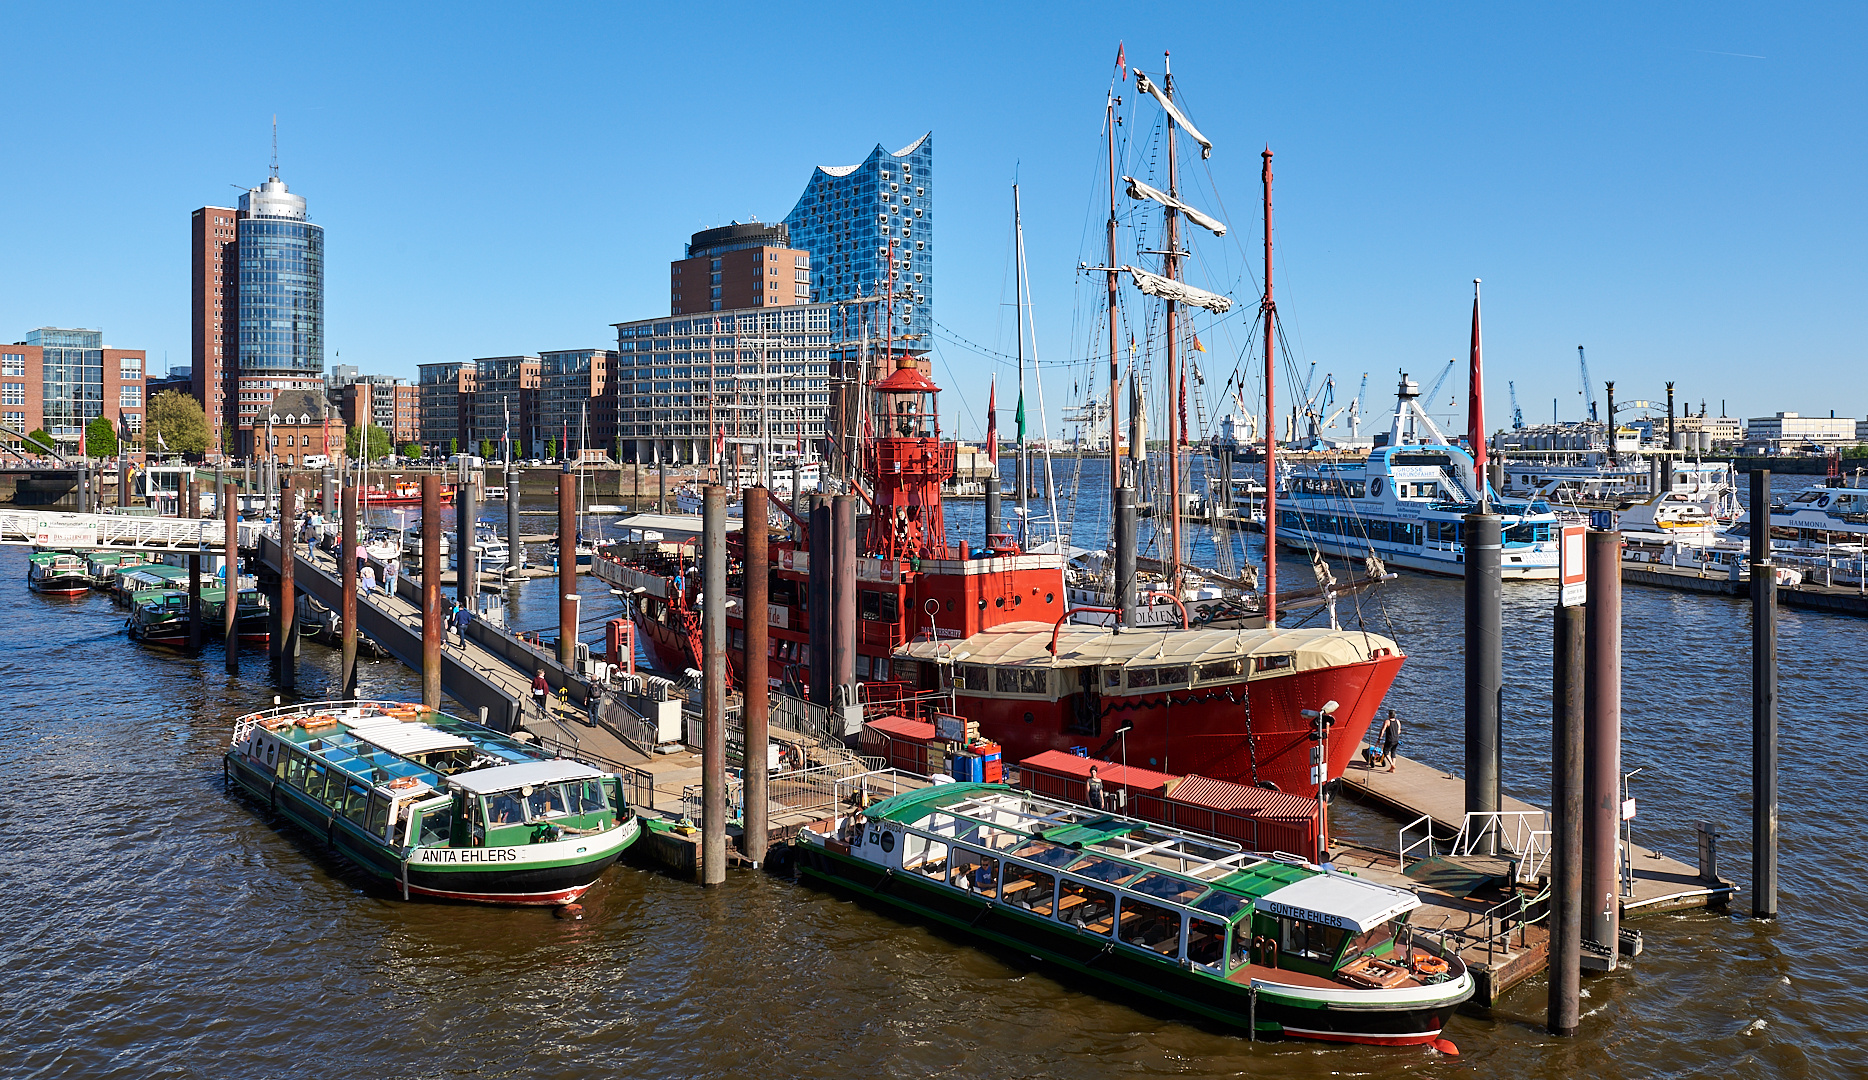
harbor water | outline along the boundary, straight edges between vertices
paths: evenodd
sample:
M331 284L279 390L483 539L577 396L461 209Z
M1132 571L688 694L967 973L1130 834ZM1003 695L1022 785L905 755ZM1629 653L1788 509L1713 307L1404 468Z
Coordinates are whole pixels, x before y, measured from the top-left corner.
M0 910L0 1020L9 1032L0 1077L713 1077L1508 1076L1522 1080L1584 1076L1850 1077L1868 1075L1867 904L1857 862L1860 747L1868 742L1861 669L1868 624L1844 617L1782 610L1782 888L1777 922L1750 921L1745 891L1729 913L1700 911L1636 918L1647 951L1614 975L1586 977L1582 1034L1566 1041L1543 1034L1543 980L1519 986L1489 1017L1458 1015L1445 1032L1462 1053L1291 1043L1257 1045L1151 1005L1077 985L1024 955L977 948L954 936L770 874L740 871L711 891L632 865L617 866L585 896L581 922L543 912L400 902L223 788L220 758L234 716L273 701L263 648L246 650L239 676L225 674L217 641L197 659L137 648L123 636L123 614L102 597L46 598L25 590L25 551L0 548L0 581L8 582L0 637L0 863L11 902ZM1635 769L1636 841L1692 862L1696 820L1720 826L1723 875L1749 886L1749 610L1744 600L1628 587L1624 596L1624 768ZM1396 637L1409 657L1389 700L1404 720L1403 753L1454 769L1462 759L1462 583L1404 573L1398 582L1342 604L1342 621ZM1511 795L1548 802L1550 584L1512 584L1506 586L1505 786ZM1103 473L1086 463L1074 516L1081 547L1107 532ZM388 660L361 666L362 694L419 699L419 676ZM336 652L307 643L300 667L301 699L324 697L336 681ZM527 629L553 621L554 581L522 587L512 621ZM1346 806L1338 820L1362 840L1392 846L1395 824ZM614 602L593 581L586 585L587 639ZM978 533L978 502L949 505L950 532ZM1287 584L1310 584L1308 563L1288 554Z

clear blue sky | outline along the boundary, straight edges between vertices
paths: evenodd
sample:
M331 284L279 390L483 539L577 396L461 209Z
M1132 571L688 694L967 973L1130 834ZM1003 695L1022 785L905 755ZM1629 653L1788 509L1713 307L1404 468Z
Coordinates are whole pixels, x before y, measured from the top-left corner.
M327 230L327 360L409 377L421 362L612 343L610 323L666 312L666 265L691 231L754 215L772 221L789 211L814 165L856 163L878 142L895 149L931 129L936 137L937 320L972 341L1009 349L1009 180L1021 177L1037 327L1047 360L1081 353L1086 299L1073 268L1095 255L1102 100L1119 38L1131 63L1155 72L1166 47L1196 123L1216 142L1209 177L1235 227L1227 258L1242 266L1257 247L1258 149L1276 150L1279 299L1299 361L1334 373L1347 393L1367 370L1378 409L1398 367L1429 373L1465 349L1472 277L1485 278L1489 418L1502 422L1510 377L1532 421L1577 412L1576 344L1622 397L1660 396L1664 379L1733 413L1868 414L1868 265L1865 8L1702 5L1437 6L1427 13L1375 5L817 5L708 8L700 5L13 6L0 15L8 47L0 207L0 340L17 340L38 325L102 327L109 343L187 362L187 214L265 178L270 117L279 114L281 173ZM966 396L962 433L974 435L993 361L946 344L937 377ZM1231 368L1219 342L1208 374ZM1069 388L1049 386L1053 417Z

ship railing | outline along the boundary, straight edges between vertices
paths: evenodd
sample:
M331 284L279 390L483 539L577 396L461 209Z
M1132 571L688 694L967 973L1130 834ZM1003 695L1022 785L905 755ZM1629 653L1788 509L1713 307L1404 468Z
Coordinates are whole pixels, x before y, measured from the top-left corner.
M1398 869L1405 871L1410 858L1421 859L1442 855L1457 857L1480 855L1501 855L1511 859L1514 867L1513 880L1528 883L1539 881L1551 857L1551 835L1548 811L1539 810L1525 811L1471 812L1465 814L1460 829L1450 836L1435 836L1436 822L1428 815L1423 815L1399 829L1397 845Z
M793 771L771 774L767 781L768 818L778 815L805 816L834 813L852 781L893 771L881 769L882 759L871 757L853 757L848 760ZM744 818L744 776L729 776L727 782L728 822L742 825ZM691 820L699 821L702 813L702 794L700 785L688 785L682 791L683 814Z
M619 762L549 735L534 734L531 744L565 759L577 761L617 775L623 779L624 794L632 809L653 809L655 788L653 774L634 766Z

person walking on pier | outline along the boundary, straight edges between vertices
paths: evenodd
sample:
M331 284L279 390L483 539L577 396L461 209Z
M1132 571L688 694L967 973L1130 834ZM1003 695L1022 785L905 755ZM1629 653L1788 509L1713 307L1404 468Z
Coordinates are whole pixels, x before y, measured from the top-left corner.
M532 693L541 721L548 719L549 684L544 669L538 669L532 685Z
M1395 759L1400 737L1400 723L1394 709L1390 709L1382 727L1380 736L1383 759L1387 762L1387 772L1396 772Z

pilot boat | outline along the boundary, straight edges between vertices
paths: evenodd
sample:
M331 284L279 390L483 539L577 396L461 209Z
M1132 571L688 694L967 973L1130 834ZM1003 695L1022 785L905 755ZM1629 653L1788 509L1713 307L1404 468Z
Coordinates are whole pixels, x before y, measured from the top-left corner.
M400 702L337 701L277 708L239 717L224 759L224 776L241 790L395 889L401 896L515 905L562 905L576 901L639 835L640 825L627 806L620 777L576 761L564 760L477 723Z
M1393 1045L1437 1045L1453 1011L1474 993L1474 979L1455 951L1409 929L1408 914L1421 903L1414 893L1304 862L1291 855L1253 853L1225 840L1174 831L1143 820L1058 802L996 784L937 784L891 796L857 815L800 831L795 851L802 874L951 928L972 939L1038 957L1117 994L1139 994L1258 1036Z

